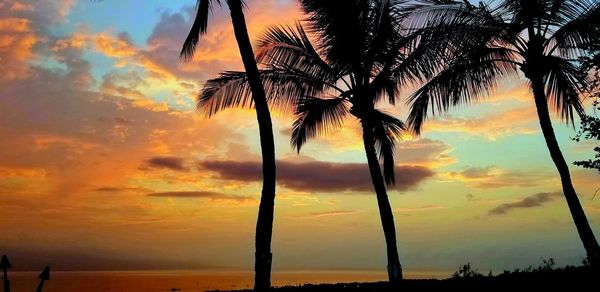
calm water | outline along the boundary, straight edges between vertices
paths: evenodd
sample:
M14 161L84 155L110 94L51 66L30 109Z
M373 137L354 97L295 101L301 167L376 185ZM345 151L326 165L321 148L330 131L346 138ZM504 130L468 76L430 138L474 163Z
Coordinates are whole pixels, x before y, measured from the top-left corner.
M250 289L253 282L253 276L252 272L212 271L100 271L98 272L52 272L50 281L46 282L43 292L59 292L82 291L89 292L112 291L137 291L146 292L169 291L174 288L183 291L204 291L214 289ZM368 282L382 281L386 279L385 271L291 271L289 272L274 272L272 281L274 286L293 285L308 283ZM12 292L34 292L37 285L37 276L40 272L14 272L9 274ZM405 278L436 278L447 277L449 273L421 271L423 272L407 272Z

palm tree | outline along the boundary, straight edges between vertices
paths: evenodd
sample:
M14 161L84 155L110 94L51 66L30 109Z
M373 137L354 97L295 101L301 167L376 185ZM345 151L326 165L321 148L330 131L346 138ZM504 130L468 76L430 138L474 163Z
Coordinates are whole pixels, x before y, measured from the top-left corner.
M293 124L291 143L298 152L309 138L326 134L332 129L341 127L346 118L353 115L361 123L364 148L377 200L387 248L388 274L390 282L396 282L402 279L402 270L397 249L395 225L386 187L394 183L394 147L405 127L401 121L376 107L381 101L394 105L399 96L398 87L426 78L434 67L430 61L435 60L433 48L441 48L432 44L425 44L418 34L406 34L400 25L403 13L396 1L376 0L332 0L328 1L301 0L301 6L308 19L293 26L273 27L267 30L259 43L257 58L264 66L261 75L269 100L273 106L284 110L295 109L296 120ZM246 73L229 71L224 73L218 78L208 81L198 100L199 106L213 113L228 107L241 106L250 106ZM316 44L312 43L304 27L308 27Z
M447 111L450 106L470 102L482 95L491 92L502 78L525 78L528 82L533 95L542 132L552 159L560 176L565 197L576 227L590 262L596 267L600 267L600 249L572 184L568 166L562 153L553 130L549 110L549 102L565 122L572 123L575 114L582 114L584 110L580 100L581 92L588 82L587 76L578 70L577 58L585 54L584 48L600 39L600 2L595 0L502 0L475 6L466 1L438 1L446 4L427 5L416 10L412 16L414 28L429 26L430 31L439 36L439 42L445 42L453 56L448 64L422 87L411 96L412 106L408 121L411 128L418 134L430 108L433 113Z
M260 137L260 142L262 154L263 182L256 229L255 278L255 290L261 291L270 289L270 279L272 256L271 249L274 209L276 173L275 150L271 117L263 85L261 81L257 65L249 38L243 11L243 0L226 0L230 11L234 32L247 76L248 82L255 107ZM221 4L221 0L197 0L197 13L192 27L181 51L181 57L185 60L192 59L200 36L206 33L209 14L215 4Z

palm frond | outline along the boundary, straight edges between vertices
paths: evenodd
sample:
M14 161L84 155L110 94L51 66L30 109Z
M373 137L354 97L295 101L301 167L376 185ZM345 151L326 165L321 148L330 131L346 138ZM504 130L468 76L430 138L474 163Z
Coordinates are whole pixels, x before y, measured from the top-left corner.
M554 56L549 56L545 58L544 63L548 67L548 72L545 79L546 89L546 94L551 105L558 113L560 117L568 123L572 124L576 114L581 115L585 112L581 102L580 96L583 90L582 85L587 83L587 75L582 73L571 61Z
M455 23L459 20L464 23L466 20L473 21L481 21L485 19L482 15L481 10L466 1L415 1L412 6L408 8L412 11L404 20L406 26L410 29L416 29L429 28L447 25Z
M296 71L276 69L264 69L259 70L267 98L271 108L276 109L284 113L293 113L301 99L307 96L317 95L327 90L327 85L321 80L313 78L302 72ZM253 107L251 92L247 77L245 72L233 71L222 72L219 77L207 81L197 99L197 107L199 112L204 114L209 117L225 109L234 107L249 108Z
M266 32L262 35L257 47L257 61L269 67L300 72L305 75L331 83L334 83L342 73L336 70L323 60L317 51L313 46L301 25L298 22L295 27L287 26L276 26L268 28Z
M430 80L413 94L409 99L411 103L411 110L407 121L412 131L419 135L423 123L427 118L429 109L434 114L438 112L442 113L448 110L450 106L454 106L462 103L469 104L472 100L476 100L482 96L488 94L497 87L499 80L506 77L514 76L517 72L517 67L514 61L514 52L509 49L484 47L472 48L461 54L456 55L454 61L446 68Z
M404 123L398 119L386 113L379 110L373 110L368 117L373 125L374 142L376 150L379 155L379 159L383 166L383 173L386 184L391 185L395 184L395 168L394 155L396 142L402 138L402 134L406 129Z
M571 57L582 54L582 48L592 43L596 43L600 42L600 2L596 1L584 1L577 4L575 11L571 13L569 21L558 28L546 43L547 50L551 51L556 48L564 56Z
M406 56L411 54L409 51L414 47L417 42L419 37L419 33L414 33L394 39L390 45L390 48L379 50L382 51L380 60L378 60L380 69L376 72L372 73L375 75L369 85L369 91L375 93L376 99L375 101L378 102L387 96L387 100L391 105L395 105L399 90L404 85L401 80L411 79L415 80L414 76L410 76L410 73L416 73L414 72L407 72L407 75L399 73L397 68L402 65L407 58ZM403 78L396 78L401 74Z
M209 117L212 116L222 110L234 107L252 107L251 91L248 82L246 73L237 71L228 71L221 73L219 77L207 81L197 99L197 108L199 112L204 114Z
M395 3L389 0L380 0L378 1L372 1L372 6L369 19L368 30L365 47L366 51L362 53L362 59L363 67L367 68L371 68L379 63L387 61L390 58L388 53L390 45L394 42L395 38L402 38L402 34L398 23L399 19L393 17L392 13Z
M369 6L371 1L367 0L355 0L351 1L343 0L330 0L326 1L316 0L300 0L301 7L307 17L308 29L318 40L318 44L317 48L332 67L337 68L341 68L350 65L356 70L360 67L359 61L363 55L367 50L366 46L369 35L368 29L370 22L371 11Z
M312 97L308 97L299 102L297 109L296 118L292 126L291 143L294 148L299 152L308 139L329 133L332 130L341 127L344 119L349 113L347 102L341 98L335 98L325 99Z
M402 56L397 63L396 61L390 72L394 83L399 87L411 85L429 79L447 63L447 57L451 52L452 45L444 40L437 37L433 37L431 32L418 31L405 38L412 41L406 46L399 49Z
M220 0L197 0L197 12L191 29L182 47L180 54L180 58L185 61L189 61L193 58L198 43L201 35L203 35L207 32L208 22L209 15L211 11L214 4L220 4Z

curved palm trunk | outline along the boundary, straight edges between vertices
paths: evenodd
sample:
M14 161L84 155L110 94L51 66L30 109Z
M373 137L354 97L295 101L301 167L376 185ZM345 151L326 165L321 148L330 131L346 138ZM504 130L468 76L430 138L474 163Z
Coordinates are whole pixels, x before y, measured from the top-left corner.
M582 241L591 265L597 270L600 268L600 248L586 217L572 183L568 166L558 144L552 125L545 93L543 81L541 77L536 77L531 80L537 112L541 129L551 156L561 178L563 192L581 240Z
M271 245L274 211L276 171L274 138L272 130L272 123L264 88L262 84L251 44L249 38L242 7L241 0L228 0L235 35L248 79L255 107L259 129L261 149L262 153L263 183L257 221L255 242L256 246L255 261L255 291L264 291L270 288L271 265L272 261Z
M381 172L374 143L374 137L371 130L372 128L366 120L362 120L363 134L363 142L370 172L371 177L374 187L376 193L379 210L387 248L388 273L389 281L395 284L402 279L402 269L400 263L396 241L396 233L393 215L390 203L387 195L386 188L383 176Z

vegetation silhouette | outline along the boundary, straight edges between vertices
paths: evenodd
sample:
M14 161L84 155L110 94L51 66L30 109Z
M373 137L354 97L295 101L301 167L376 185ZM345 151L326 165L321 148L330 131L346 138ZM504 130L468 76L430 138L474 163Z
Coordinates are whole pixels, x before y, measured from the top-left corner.
M600 119L598 116L598 111L600 111L600 41L590 43L588 49L593 53L580 59L583 59L583 72L591 72L591 82L587 86L587 90L589 94L588 98L593 99L592 105L593 109L593 114L585 114L581 116L581 124L578 134L572 139L578 142L582 139L587 140L600 140ZM586 160L573 162L574 164L585 168L597 170L600 174L600 147L596 147L592 150L596 153L594 158Z
M588 75L579 70L577 57L584 56L590 43L598 42L600 34L600 1L574 0L503 0L473 5L466 1L432 1L439 3L432 5L424 5L413 12L411 24L415 28L429 27L432 37L447 45L450 59L443 69L410 97L412 105L408 121L411 128L417 133L421 132L422 124L427 118L430 109L433 114L446 111L452 106L469 103L484 94L491 93L501 78L518 78L523 76L529 83L535 103L540 126L552 159L560 176L565 197L577 230L592 266L600 270L600 249L572 184L568 166L558 144L551 122L548 103L552 105L566 123L572 123L575 115L584 113L580 97L589 81Z
M578 142L582 139L589 140L600 140L600 119L598 116L585 114L581 116L581 127L574 140ZM593 150L596 152L595 157L591 159L580 161L575 161L574 164L581 167L591 169L596 169L600 174L600 146L596 146ZM596 110L600 110L600 103L597 99L592 103Z
M255 241L256 246L255 257L255 291L268 290L270 286L271 266L272 261L271 244L273 226L276 174L275 149L272 122L264 88L261 82L256 62L248 33L243 10L244 0L197 0L197 13L191 29L181 51L181 57L185 60L191 60L194 55L200 36L206 33L208 24L208 18L213 6L225 2L229 8L235 36L247 76L253 103L255 107L259 130L262 160L263 182L257 221ZM210 116L216 112L206 108L203 103L198 103L198 110Z
M399 5L392 1L363 0L353 1L334 0L330 1L304 0L299 2L307 20L294 26L277 26L269 28L258 42L257 59L263 66L260 73L271 105L287 112L293 108L296 119L293 124L290 143L298 152L308 139L326 134L341 126L348 117L353 116L361 123L363 143L376 196L387 247L388 274L391 283L402 279L402 270L397 249L395 224L385 185L393 185L395 180L394 148L405 128L404 123L390 114L375 107L377 103L386 102L394 106L399 97L399 87L425 79L431 75L435 67L431 61L442 47L432 43L425 43L418 33L407 33L400 25L404 13ZM247 77L244 72L223 72L220 77L207 81L197 103L213 112L230 107L250 105ZM306 33L305 26L311 34Z
M542 264L537 267L530 266L524 269L506 270L496 275L490 272L487 276L480 273L468 263L462 266L450 277L446 279L406 279L398 286L387 282L355 283L319 284L308 284L297 286L289 286L274 288L274 291L290 292L313 291L440 291L520 291L524 290L541 291L552 291L559 287L563 287L567 282L570 289L588 289L596 284L593 270L585 260L582 266L573 266L557 267L553 258L543 260ZM249 290L236 290L240 292Z
M427 80L410 98L409 130L419 135L428 115L448 111L451 106L469 103L494 90L501 79L523 77L529 82L542 132L552 159L560 176L564 195L591 266L555 268L554 260L549 259L540 267L485 277L467 263L452 278L444 281L428 280L403 282L405 288L460 288L464 290L501 290L518 287L551 288L562 281L576 282L585 286L600 268L600 249L572 184L568 166L557 142L549 112L549 102L566 123L573 123L576 114L583 118L582 136L598 139L598 120L585 115L580 97L592 82L587 71L580 68L580 61L600 39L600 2L593 0L500 0L473 4L468 1L436 0L406 1L363 0L345 1L299 0L307 17L305 21L292 26L270 28L260 40L255 58L249 38L243 12L244 0L198 0L197 16L180 55L185 60L191 60L201 35L206 32L209 13L214 5L224 2L228 4L245 72L229 71L207 82L198 99L198 110L209 117L228 107L254 107L257 113L263 161L263 186L256 231L255 291L269 290L272 254L270 245L272 234L275 188L275 163L274 144L269 105L295 114L291 142L297 152L310 139L339 128L350 115L361 123L363 142L371 176L377 197L387 248L389 281L395 284L403 277L397 249L394 221L386 187L394 183L394 147L406 128L402 121L376 107L383 102L395 105L401 88ZM337 286L308 286L312 291L322 288L352 290L394 289L398 287L380 283ZM596 161L575 163L584 167L599 168ZM405 3L422 2L409 8L401 6ZM409 23L411 31L402 26ZM599 62L597 54L592 60ZM259 71L257 61L263 65Z
M50 278L50 267L48 266L46 266L43 271L42 271L38 277L39 280L40 278L40 281L36 289L36 292L42 292L44 285L45 281L48 281Z
M3 255L1 260L0 263L0 269L2 269L3 275L3 291L6 292L10 292L10 283L7 272L8 272L8 269L12 268L12 266L7 256L8 255Z
M8 278L7 269L12 268L10 261L8 259L7 255L3 255L0 263L0 267L3 271L3 292L9 292L11 291L9 279ZM41 280L40 281L36 289L36 292L43 292L44 282L50 279L50 267L47 265L37 278Z

